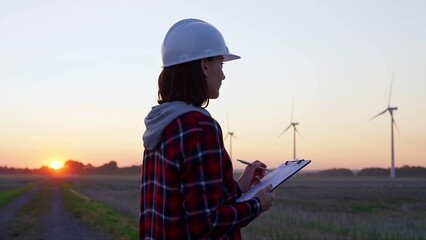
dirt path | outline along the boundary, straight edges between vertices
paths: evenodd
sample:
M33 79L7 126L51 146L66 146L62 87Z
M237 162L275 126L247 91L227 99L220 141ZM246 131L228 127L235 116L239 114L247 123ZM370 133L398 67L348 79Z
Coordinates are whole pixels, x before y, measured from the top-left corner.
M33 231L23 232L19 233L19 237L10 230L3 228L9 228L12 226L14 221L20 222L16 219L16 215L20 208L30 201L35 191L31 191L25 194L13 202L9 204L0 210L0 239L32 239L55 240L108 240L109 238L103 234L94 232L83 224L80 220L75 217L65 209L63 200L60 192L59 183L55 183L52 190L50 207L49 210L42 215L38 217L37 221L39 221L38 225L40 230L35 232ZM30 233L31 236L27 235Z
M44 218L44 231L46 240L77 240L75 239L84 240L103 240L108 238L99 233L96 233L90 230L85 226L81 222L65 209L62 197L60 193L60 189L58 186L54 186L52 193L52 200L51 207L47 213Z
M7 224L9 221L13 221L13 219L20 208L30 201L33 195L38 189L39 188L35 188L25 193L14 201L12 202L0 209L0 239L5 239L6 237L7 236L12 234L11 230Z

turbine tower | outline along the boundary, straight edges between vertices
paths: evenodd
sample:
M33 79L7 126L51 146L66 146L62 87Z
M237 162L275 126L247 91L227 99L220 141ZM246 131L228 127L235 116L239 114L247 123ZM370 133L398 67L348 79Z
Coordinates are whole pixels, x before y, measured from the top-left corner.
M231 132L229 129L229 119L227 116L227 123L228 131L224 139L225 141L229 136L230 142L230 156L231 160L233 159L232 156L232 140L233 138L238 139L234 134L234 132Z
M390 90L388 102L388 106L385 110L374 116L369 120L371 120L387 112L389 112L391 117L391 169L390 174L391 178L394 178L395 176L395 165L394 146L394 125L398 130L398 128L394 119L393 115L393 111L397 110L398 109L395 105L395 107L391 107L390 104L392 89L394 75L392 74Z
M292 103L292 107L291 118L291 122L288 126L278 137L279 137L285 133L291 127L293 127L293 158L295 161L296 157L296 133L300 135L300 134L296 127L299 123L298 122L294 122L293 120L294 102L293 100Z

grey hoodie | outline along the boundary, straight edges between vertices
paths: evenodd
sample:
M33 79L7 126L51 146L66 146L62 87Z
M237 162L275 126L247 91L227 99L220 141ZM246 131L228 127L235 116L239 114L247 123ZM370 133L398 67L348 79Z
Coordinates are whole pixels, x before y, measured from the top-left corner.
M209 112L205 109L200 107L196 107L192 105L185 102L179 101L172 102L168 102L157 105L153 107L147 116L144 121L145 123L146 129L143 135L144 146L146 150L154 150L161 139L161 136L165 128L174 120L178 117L188 112L196 111L204 114L208 116L211 116Z

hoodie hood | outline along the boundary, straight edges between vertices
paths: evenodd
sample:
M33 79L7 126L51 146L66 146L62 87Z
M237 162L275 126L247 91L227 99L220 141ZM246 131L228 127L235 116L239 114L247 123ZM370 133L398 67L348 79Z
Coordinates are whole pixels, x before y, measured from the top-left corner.
M188 112L196 111L204 114L208 116L211 116L208 111L203 108L194 106L185 102L179 101L173 102L168 102L157 105L153 107L147 116L144 121L146 129L143 135L143 141L145 149L152 150L156 148L161 139L162 134L165 128L174 120L178 117Z

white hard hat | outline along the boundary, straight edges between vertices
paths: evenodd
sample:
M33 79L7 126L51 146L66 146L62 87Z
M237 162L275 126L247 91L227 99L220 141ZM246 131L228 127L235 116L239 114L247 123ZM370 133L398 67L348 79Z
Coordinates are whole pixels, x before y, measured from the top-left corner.
M161 50L163 65L162 67L167 67L183 63L205 58L216 56L223 56L225 61L235 60L241 57L230 53L222 35L215 27L208 23L197 19L184 19L174 24L167 33L163 42Z

